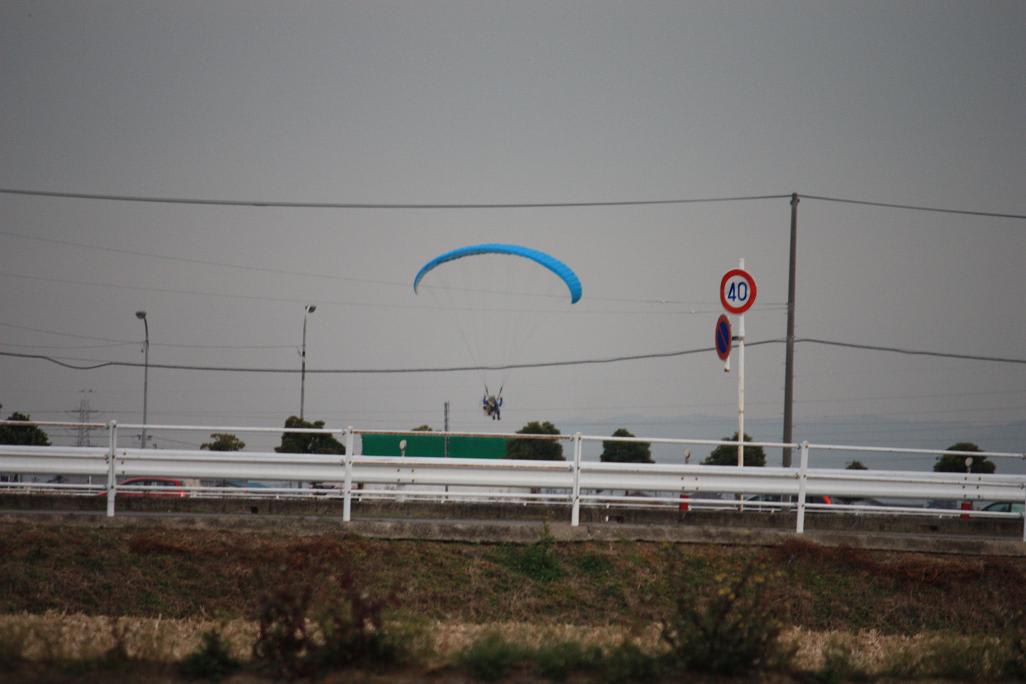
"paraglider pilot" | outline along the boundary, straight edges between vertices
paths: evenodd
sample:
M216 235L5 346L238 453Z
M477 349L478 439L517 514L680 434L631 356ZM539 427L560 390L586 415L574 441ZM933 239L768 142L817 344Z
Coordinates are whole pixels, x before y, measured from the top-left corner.
M495 420L501 420L501 408L503 401L501 395L489 395L486 387L486 391L482 401L482 407L485 414Z

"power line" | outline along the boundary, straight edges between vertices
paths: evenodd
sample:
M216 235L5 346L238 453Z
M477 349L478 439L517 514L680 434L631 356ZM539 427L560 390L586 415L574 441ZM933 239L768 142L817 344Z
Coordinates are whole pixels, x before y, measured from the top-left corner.
M119 344L139 344L139 340L129 340L99 337L68 333L12 324L10 323L0 322L0 326L16 329L53 335L64 337L82 339Z
M0 326L16 329L64 337L86 339L106 342L106 344L73 346L39 345L16 344L0 342L0 346L11 347L32 347L38 349L84 349L136 345L140 344L140 340L119 340L89 336L0 322ZM216 345L169 343L150 343L154 347L201 349L288 349L296 348L296 344L280 345Z
M110 343L87 345L50 345L28 344L19 344L0 342L0 346L7 347L29 348L38 349L87 349L110 348L134 345L139 343L135 342L126 342Z
M573 208L664 205L731 202L782 199L792 199L792 194L786 194L633 200L496 203L358 203L336 202L302 202L214 199L66 192L11 188L0 188L0 194L70 199L209 206L235 206L269 208L402 210L532 209L539 208ZM1026 214L1017 214L955 209L824 196L799 194L802 199L806 199L908 210L1026 220Z
M439 367L382 368L374 369L306 369L307 374L393 374L486 371L606 364L651 359L668 358L713 351L715 347L704 347L694 349L590 359L495 365L478 365ZM284 368L262 368L219 366L200 366L181 364L161 364L149 363L150 368L169 370L185 370L219 372L273 373L288 374L301 373L300 369ZM45 360L62 366L79 370L91 370L106 367L144 367L145 363L118 361L98 361L92 365L82 366L72 364L44 355L0 351L0 356ZM746 343L748 347L784 342L781 339L750 342ZM71 359L81 361L97 361L90 359Z
M623 309L569 310L523 309L499 307L468 307L456 306L448 307L414 304L387 304L359 301L316 298L293 298L223 293L214 291L156 287L58 278L17 273L0 270L0 277L5 277L66 285L85 286L173 294L295 304L307 304L313 302L319 305L333 305L363 308L413 310L530 312L540 314L555 314L574 317L619 315L636 316L666 316L703 314L717 312L719 308L676 310L635 310ZM769 303L754 313L764 313L784 309L787 305L779 303Z
M145 257L168 261L297 277L318 278L365 284L398 287L409 290L411 285L410 281L395 281L352 277L329 273L309 271L299 271L176 256L144 251L110 247L65 240L35 236L0 230L0 235L18 239L111 253ZM657 298L646 298L602 297L589 294L588 301L672 305L683 305L706 304L702 302ZM424 289L480 292L562 300L565 296L526 292L500 292L487 289L432 285L424 285ZM774 304L779 307L786 304Z
M485 371L609 364L633 361L670 358L714 351L714 346L682 350L600 358L493 365L479 365L432 367L343 369L307 369L306 373L317 374L398 374ZM893 347L861 344L811 338L798 338L794 342L914 355L1026 365L1026 359L949 353ZM100 361L93 359L76 359L62 360L42 354L30 354L0 351L0 356L43 360L77 370L90 370L108 367L145 367L145 363L120 361ZM166 370L179 370L276 374L296 374L302 371L292 368L264 368L221 366L200 366L184 364L160 364L150 363L148 367ZM785 343L785 339L780 338L748 342L746 346L752 347L770 344ZM90 365L69 364L68 360L94 362Z
M812 338L800 338L795 341L800 342L830 346L888 352L908 355L912 355L993 362L1019 364L1026 364L1026 359L1018 358L948 353L886 346L859 344Z
M697 198L563 202L497 203L356 203L334 202L299 202L211 199L65 192L7 188L0 188L0 193L14 195L143 203L228 206L242 206L266 208L349 209L395 209L431 210L565 208L657 205L728 202L790 198L790 195L733 196Z
M1026 220L1026 215L968 210L941 208L927 206L880 202L801 194L801 199L805 199L879 207L928 212L965 215Z

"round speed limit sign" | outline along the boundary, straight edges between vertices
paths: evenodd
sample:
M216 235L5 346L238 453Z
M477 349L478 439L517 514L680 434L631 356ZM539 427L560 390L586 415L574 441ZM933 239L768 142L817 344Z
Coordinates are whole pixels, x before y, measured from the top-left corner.
M726 310L733 314L742 314L754 304L757 293L757 288L753 277L744 269L736 268L725 273L721 281L720 292L721 303Z

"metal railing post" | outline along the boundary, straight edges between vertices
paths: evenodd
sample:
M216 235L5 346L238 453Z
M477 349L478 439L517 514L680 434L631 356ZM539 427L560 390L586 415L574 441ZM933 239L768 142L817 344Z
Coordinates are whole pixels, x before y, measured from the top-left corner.
M343 515L343 522L347 523L351 521L352 481L353 468L354 434L352 426L346 428L344 432L345 448L346 453L344 458L345 470Z
M799 480L796 533L799 534L804 534L805 524L807 479L808 469L809 444L807 441L803 441L800 446L800 465L798 474Z
M580 512L580 479L581 463L582 445L581 432L573 434L573 452L574 456L573 471L572 504L572 519L571 523L573 527L579 526Z
M107 456L107 490L106 513L107 517L114 517L115 513L116 480L115 471L115 461L117 442L117 421L113 420L108 423L109 450Z

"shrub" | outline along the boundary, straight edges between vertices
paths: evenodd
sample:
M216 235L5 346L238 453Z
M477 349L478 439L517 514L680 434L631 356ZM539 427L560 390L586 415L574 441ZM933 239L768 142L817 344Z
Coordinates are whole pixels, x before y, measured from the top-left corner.
M1018 606L1001 611L997 618L997 631L1002 635L1000 640L1002 652L1000 666L1000 676L1019 681L1026 681L1026 610Z
M644 652L636 645L630 642L625 641L609 651L604 657L600 665L601 680L613 684L619 684L623 682L649 682L657 680L661 674L662 664L660 659Z
M490 633L476 641L459 655L458 664L469 672L476 679L488 681L494 681L506 676L512 669L515 664L524 660L528 657L528 650L518 645L511 643L496 633Z
M542 535L538 540L528 545L510 545L503 547L500 562L511 570L541 582L549 582L563 578L564 572L556 553L554 539L546 526Z
M230 655L227 644L217 631L208 631L202 635L202 644L199 649L185 658L179 665L179 671L184 678L191 679L202 679L217 682L235 672L240 667L240 663Z
M259 633L253 647L253 656L255 661L276 676L286 678L294 678L304 673L312 644L307 627L307 618L313 592L309 586L294 590L287 584L274 591L265 598L260 610L259 623Z
M31 629L22 621L17 622L9 621L0 625L0 669L11 670L25 662L24 652Z
M839 684L847 682L868 681L870 676L856 664L851 646L838 638L834 638L825 646L823 667L815 674L814 679L825 684Z
M385 628L383 612L386 607L395 603L393 598L375 599L360 590L352 574L348 572L336 578L337 593L317 616L322 641L313 651L312 658L318 666L333 668L361 665L372 665L376 667L395 665L403 660L406 650L397 640L390 638Z
M577 642L572 641L539 646L535 651L532 658L540 675L554 681L564 681L571 673L595 669L602 663L603 657L601 649L595 646L585 647Z
M346 668L358 665L380 667L398 664L408 651L386 628L383 613L385 607L394 604L394 599L376 599L361 590L353 575L348 571L336 577L326 596L318 596L319 609L311 610L315 594L310 586L293 590L286 586L275 591L265 600L260 614L259 635L253 647L254 660L275 676L285 678L304 676L328 669Z
M704 591L678 573L671 578L670 594L676 597L675 609L669 617L662 620L661 638L669 648L668 658L673 665L697 672L716 675L735 676L785 667L789 664L791 653L783 648L778 640L782 626L772 616L766 592L766 571L755 563L747 563L733 578L723 574L716 576L712 587Z

